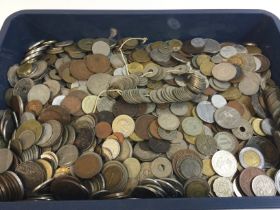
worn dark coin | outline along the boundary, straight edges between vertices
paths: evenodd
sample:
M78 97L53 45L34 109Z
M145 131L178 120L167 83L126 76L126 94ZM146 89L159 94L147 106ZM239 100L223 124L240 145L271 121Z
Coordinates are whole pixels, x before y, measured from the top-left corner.
M164 153L168 151L170 147L170 143L169 142L165 140L161 140L153 138L150 138L149 141L149 146L151 149L153 151L157 153Z

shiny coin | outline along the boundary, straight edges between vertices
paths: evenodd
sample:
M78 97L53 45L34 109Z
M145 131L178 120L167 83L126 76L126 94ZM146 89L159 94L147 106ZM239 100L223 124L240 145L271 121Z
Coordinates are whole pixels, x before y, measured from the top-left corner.
M251 167L263 168L264 166L264 158L261 152L258 150L252 147L246 147L242 149L239 154L239 159L241 164L244 168Z
M233 185L229 179L224 177L220 177L216 179L215 180L213 184L213 191L215 192L216 196L221 197L231 197L233 194Z
M231 177L236 173L237 169L237 162L235 158L230 152L222 150L220 150L213 155L212 160L211 160L214 171L221 176L226 177Z
M225 46L221 48L220 51L220 55L224 57L225 58L229 58L237 54L238 53L235 47L231 46Z
M212 103L207 101L203 101L199 103L196 108L196 112L199 118L205 122L209 123L213 123L214 121L214 114L216 110L216 108L211 104Z
M212 103L214 107L219 108L220 108L226 105L227 103L226 99L221 95L217 94L216 94L212 96L211 99L211 103Z
M85 97L84 98L82 101L81 107L84 113L88 114L93 113L95 105L97 102L97 96L93 95L89 95Z
M276 190L274 182L269 176L263 175L257 175L252 181L252 189L253 193L257 196L275 196L276 194Z
M102 145L102 149L104 149L104 148L109 150L110 151L112 155L112 159L115 159L120 153L120 145L117 140L108 138L109 139L106 139Z

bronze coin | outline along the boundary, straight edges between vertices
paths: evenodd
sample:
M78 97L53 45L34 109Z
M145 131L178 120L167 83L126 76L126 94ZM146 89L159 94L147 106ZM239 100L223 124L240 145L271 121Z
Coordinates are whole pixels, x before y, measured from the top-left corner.
M147 109L147 105L148 107L147 103L140 103L142 104L137 104L138 111L137 112L137 116L140 116L146 113Z
M84 60L72 60L70 64L70 72L72 76L78 80L87 80L92 74L88 69L86 65Z
M107 122L103 122L105 121L97 123L96 127L95 128L95 133L98 138L104 139L108 137L112 132L112 128L110 124Z
M65 109L68 110L69 113L74 114L80 111L81 109L81 102L79 98L74 96L69 96L69 95L65 97L61 103L61 105L60 106Z
M155 152L156 153L164 153L168 151L170 147L170 143L168 141L156 139L155 138L151 138L148 143L151 150Z
M91 178L96 175L101 171L103 164L101 157L96 153L91 152L87 152L79 157L75 162L73 166L73 170L76 176L77 176L80 178L87 179Z
M71 120L70 113L66 110L59 106L55 105L48 107L41 112L38 118L39 121L42 122L46 122L50 120L56 120L64 124L68 124Z
M94 139L94 131L90 128L82 128L84 127L76 129L76 138L74 142L74 145L78 148L80 152L83 152L90 148L92 146Z
M105 55L99 54L96 54L92 55L87 55L85 59L86 64L89 70L94 73L104 73L109 71L110 67L110 61Z
M161 137L159 135L158 131L159 125L157 121L158 120L154 120L150 123L149 128L149 132L154 138L161 139Z
M112 123L114 119L114 116L112 112L106 111L103 111L96 113L95 116L98 122L100 122L104 121L110 123L108 124L112 124Z
M156 119L156 117L152 115L146 114L147 115L143 115L137 118L135 122L135 133L141 138L145 140L148 140L150 138L149 131L149 127L150 123Z
M239 180L240 187L244 194L248 196L254 196L254 192L253 194L251 187L251 183L254 178L259 175L265 175L265 172L262 170L258 168L253 167L249 167L245 169L240 173Z
M69 94L67 95L70 96L74 96L80 99L81 102L87 95L88 97L88 93L84 92L86 91L78 90L71 90Z
M29 112L33 112L37 117L39 115L43 108L43 104L38 100L33 100L31 101L30 101L26 104L25 111Z
M87 189L82 185L81 184L79 180L71 176L63 176L56 178L51 184L50 190L56 200L81 200L88 199L89 197L89 193Z
M227 104L227 106L231 107L235 109L239 112L242 117L245 111L244 108L242 104L236 100L233 101L229 101Z
M26 192L28 193L32 191L33 189L46 180L46 173L42 167L37 163L32 161L26 161L28 162L23 162L18 165L15 170L16 173L20 178L24 186Z

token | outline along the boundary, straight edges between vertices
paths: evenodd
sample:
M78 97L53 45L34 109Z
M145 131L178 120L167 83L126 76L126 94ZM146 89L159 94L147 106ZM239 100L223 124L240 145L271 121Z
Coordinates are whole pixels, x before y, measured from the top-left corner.
M182 128L185 133L192 136L196 136L202 133L203 131L203 125L202 123L198 118L194 117L186 117L182 122Z
M138 177L139 173L140 173L141 167L140 162L135 158L129 157L131 158L128 158L122 163L126 166L128 173L129 178L133 178Z
M120 132L126 137L130 136L133 132L135 128L135 124L133 119L127 115L119 115L113 120L112 127L113 132Z
M151 166L151 171L154 176L158 178L164 178L169 177L172 173L172 167L171 163L167 158L159 157L152 161Z
M73 170L74 172L78 177L86 179L91 178L100 172L102 168L103 164L101 157L97 154L92 152L88 152L86 153L81 155L75 162L73 166Z
M158 119L158 123L160 127L166 130L172 131L170 130L175 130L179 127L180 123L179 119L174 115L172 114L166 114L168 113L159 115Z
M35 85L29 90L27 98L28 98L28 101L39 100L44 106L47 103L50 97L50 90L47 86L42 84L37 84L39 85Z
M238 127L239 123L240 123L241 117L238 111L230 107L226 106L225 106L216 110L214 116L216 123L222 127L228 129L232 129Z
M235 66L229 63L222 63L215 65L212 70L213 77L220 81L229 81L236 77L237 72Z
M214 107L219 108L220 108L226 105L227 103L226 99L221 95L217 94L216 94L212 96L211 99L211 103L212 103Z
M253 193L257 196L275 196L276 194L276 190L274 182L269 176L263 175L257 175L252 181L252 189Z
M239 155L239 159L241 164L244 168L251 167L263 168L264 166L264 158L261 152L258 150L254 148L250 147L245 147L240 151Z
M233 194L233 185L229 179L224 177L220 177L216 179L215 180L213 183L213 191L215 192L216 196L221 197L231 197Z
M237 162L234 156L229 152L224 150L219 150L221 151L218 151L213 155L212 160L211 160L214 171L221 176L226 177L231 177L236 173L237 169Z

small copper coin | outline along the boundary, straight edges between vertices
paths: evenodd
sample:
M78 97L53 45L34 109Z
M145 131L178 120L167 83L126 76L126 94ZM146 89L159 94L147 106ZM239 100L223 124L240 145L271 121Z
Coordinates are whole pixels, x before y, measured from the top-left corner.
M70 67L70 72L72 76L78 80L87 80L90 76L92 74L88 69L84 61L85 60L73 60L72 62L71 60Z
M100 54L96 54L94 55L89 55L85 57L86 64L89 70L94 73L104 73L108 71L109 71L110 67L110 60L104 55Z
M74 114L80 111L81 109L81 101L78 97L72 96L66 96L62 102L61 105L62 108L66 109L72 114Z
M154 120L150 123L149 128L149 132L154 138L161 139L161 137L159 135L158 130L159 126L157 120Z
M152 115L146 114L147 115L143 115L137 118L135 122L135 133L141 138L146 140L150 138L149 131L149 127L152 121L153 121L157 118L156 117Z
M43 108L43 107L42 103L38 100L31 100L33 101L29 101L26 106L25 110L28 112L32 112L36 115L38 116L42 110Z
M229 101L227 104L227 106L231 107L235 109L239 112L242 117L245 111L244 108L242 104L236 100L233 101Z
M253 167L249 167L245 169L241 172L241 173L239 177L239 182L241 190L243 191L245 195L250 196L254 196L254 192L253 194L251 187L251 183L254 178L259 175L265 175L265 172L262 170L258 168Z
M73 168L74 173L79 177L85 179L91 178L100 172L102 168L103 164L101 157L96 153L90 152L89 152L80 156L75 162Z
M107 122L103 121L98 123L97 123L95 128L96 136L99 138L103 139L108 137L112 132L112 128L110 124Z

